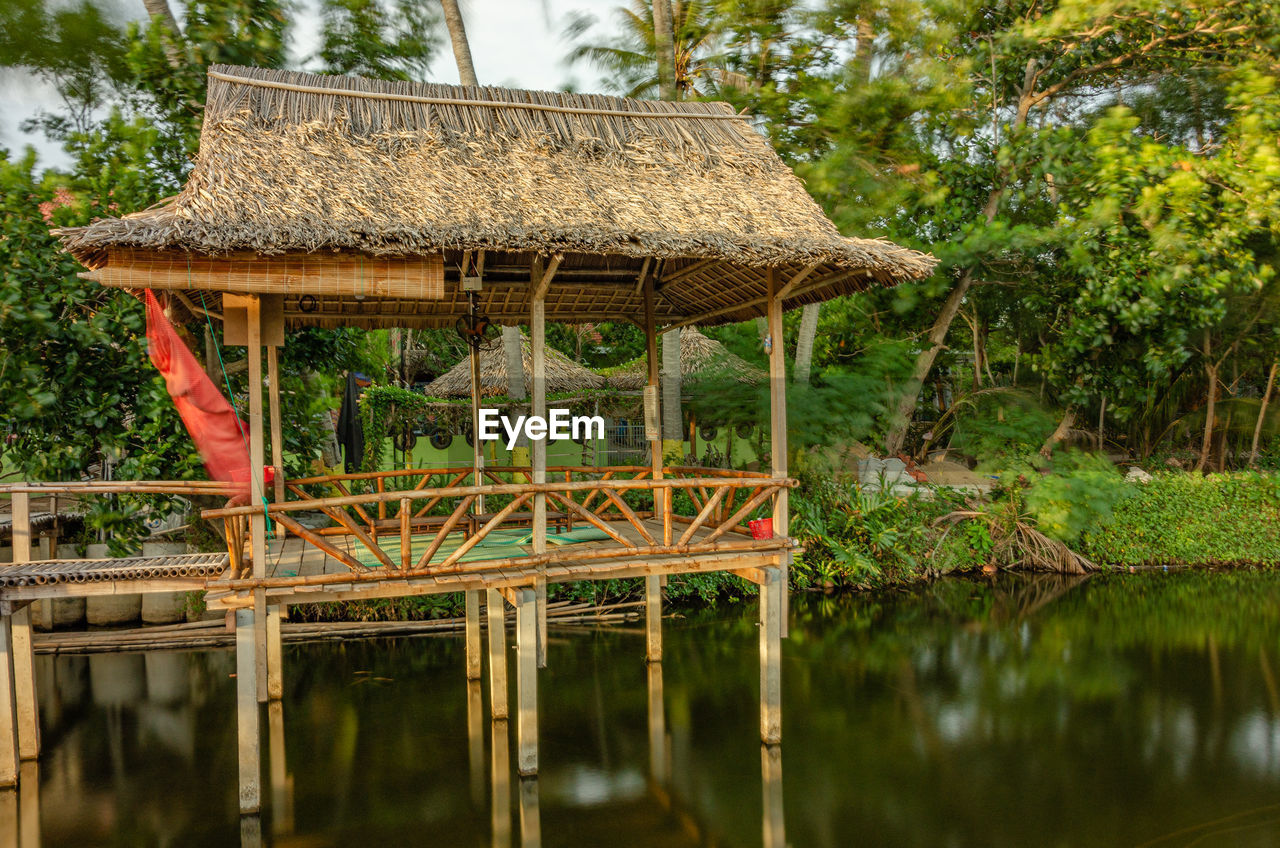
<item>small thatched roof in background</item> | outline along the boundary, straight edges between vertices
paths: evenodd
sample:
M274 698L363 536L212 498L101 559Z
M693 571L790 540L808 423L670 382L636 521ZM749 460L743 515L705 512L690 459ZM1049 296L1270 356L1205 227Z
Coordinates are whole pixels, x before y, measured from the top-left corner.
M767 374L761 369L732 353L722 344L691 327L680 329L681 345L680 361L682 381L694 381L711 378L733 379L745 384L758 384L767 380ZM639 390L648 382L648 367L644 356L618 367L606 377L608 384L614 388L625 390Z
M367 293L309 284L308 271L268 290L286 293L285 316L295 325L446 326L466 309L459 283L460 266L484 250L485 311L503 324L527 318L531 268L538 257L563 256L547 296L546 319L563 323L642 315L641 276L654 279L657 320L717 324L763 314L767 270L777 270L786 308L931 274L933 258L885 241L843 237L761 135L724 103L646 101L603 96L397 82L216 65L210 69L205 117L196 163L179 195L149 210L58 232L65 246L105 284L129 287L170 274L169 287L223 291L216 278L196 280L189 257L293 258L326 254L391 258L444 254L444 296ZM109 274L110 267L144 269L138 274Z
M604 378L578 364L562 353L548 346L546 350L546 390L548 394L580 391L605 386ZM507 396L509 383L505 350L500 343L480 353L481 397ZM471 394L471 365L469 355L425 387L424 392L428 397L449 398L469 398ZM522 335L521 344L526 394L532 393L532 352L529 338Z

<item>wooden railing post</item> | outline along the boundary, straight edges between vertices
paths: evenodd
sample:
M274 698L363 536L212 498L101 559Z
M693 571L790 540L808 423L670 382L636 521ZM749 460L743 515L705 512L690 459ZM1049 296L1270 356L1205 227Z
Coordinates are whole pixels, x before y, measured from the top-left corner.
M771 415L770 445L771 449L771 476L786 477L788 473L788 452L787 429L785 353L783 341L782 299L778 295L780 279L778 269L769 269L767 273L767 305L769 337L771 341L769 359ZM774 506L773 529L776 536L785 539L789 536L789 489L782 487L778 491ZM788 629L789 607L789 553L780 565L782 582L781 633L785 639Z

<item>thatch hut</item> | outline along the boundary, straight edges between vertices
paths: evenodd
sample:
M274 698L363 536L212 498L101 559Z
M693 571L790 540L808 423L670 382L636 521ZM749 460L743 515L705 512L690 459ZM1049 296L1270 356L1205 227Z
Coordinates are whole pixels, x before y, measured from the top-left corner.
M661 582L664 575L731 570L761 585L761 739L780 742L780 641L786 619L786 573L795 545L789 534L784 345L783 310L932 274L933 258L885 241L843 237L750 122L725 103L645 101L603 96L409 83L214 65L209 80L199 156L178 195L148 210L59 232L64 245L101 285L166 292L169 306L223 322L225 344L248 345L250 479L257 490L265 475L263 385L269 386L275 498L256 490L247 505L203 512L224 522L231 568L252 576L223 581L211 601L236 612L240 810L252 814L260 808L258 699L281 697L280 605L465 590L468 674L480 670L480 593L488 592L492 669L505 681L503 603L517 606L517 768L523 776L537 773L535 657L544 658L547 582L644 575L647 658L661 660ZM426 473L413 490L396 490L394 471L359 495L285 497L276 378L264 381L275 369L286 326L455 327L474 338L492 325L529 324L532 356L530 419L547 415L546 321L569 323L628 319L645 328L648 375L644 404L650 464L624 480L601 468L547 468L545 439L533 442L528 483L498 484L477 448L472 467L434 487ZM659 431L657 338L661 328L715 325L765 316L771 340L769 471L711 473L664 463ZM341 573L268 575L267 518L333 558ZM609 537L590 552L548 551L548 502L573 512ZM528 563L475 547L526 505L531 508ZM452 513L424 536L411 507L415 498L452 505ZM324 537L291 517L319 508L338 524ZM743 524L754 510L769 510L773 524L759 539ZM334 544L361 544L379 564L370 570ZM440 548L466 515L469 538L446 556ZM645 489L653 507L636 512L621 496ZM677 513L680 490L701 506L694 515ZM378 542L387 531L400 542L397 561ZM485 512L485 497L510 500L495 513ZM325 475L308 483L339 488L343 481ZM428 545L414 563L413 538Z
M761 369L731 352L722 344L691 327L686 327L680 331L680 366L682 383L695 383L699 379L712 377L735 380L747 385L759 385L767 379L767 374ZM639 390L648 382L647 364L643 358L638 358L611 371L605 378L608 384L614 388L624 390Z
M549 347L546 350L545 376L546 393L555 394L605 387L605 378L576 363L559 351ZM504 396L508 393L509 381L506 354L499 344L479 352L480 397ZM439 398L470 398L472 391L472 377L470 358L460 361L424 388L424 395ZM533 385L533 353L530 339L522 333L521 346L525 387Z

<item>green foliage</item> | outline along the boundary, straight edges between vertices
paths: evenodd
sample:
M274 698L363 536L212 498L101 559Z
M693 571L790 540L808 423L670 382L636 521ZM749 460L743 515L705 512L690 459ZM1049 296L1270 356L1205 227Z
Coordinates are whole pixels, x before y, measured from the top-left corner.
M341 74L354 74L392 80L418 80L427 78L430 63L439 47L438 31L441 19L434 4L418 3L411 0L324 0L321 4L321 47L318 57L324 62L326 71Z
M1055 457L1049 474L1035 477L1025 493L1026 507L1035 520L1037 529L1051 538L1070 544L1075 543L1084 531L1099 532L1107 526L1117 505L1132 494L1133 487L1124 480L1113 464L1103 457L1076 451L1069 451Z
M1115 505L1113 520L1106 527L1084 531L1079 542L1082 553L1101 564L1117 566L1144 565L1280 565L1280 491L1274 478L1252 473L1218 474L1205 475L1169 472L1156 474L1151 482L1133 485L1134 493Z

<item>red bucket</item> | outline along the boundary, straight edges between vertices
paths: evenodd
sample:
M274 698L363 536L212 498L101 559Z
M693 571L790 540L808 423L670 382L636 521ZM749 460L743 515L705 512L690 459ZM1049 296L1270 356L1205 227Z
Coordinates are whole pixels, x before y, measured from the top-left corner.
M756 540L768 540L774 538L772 517L768 518L756 519L748 522L748 526L750 530L752 538Z

